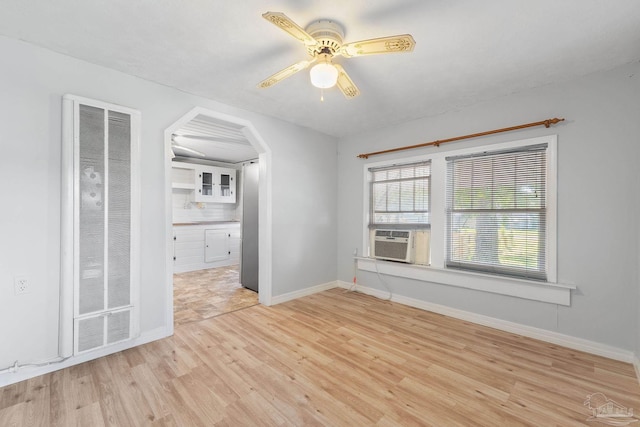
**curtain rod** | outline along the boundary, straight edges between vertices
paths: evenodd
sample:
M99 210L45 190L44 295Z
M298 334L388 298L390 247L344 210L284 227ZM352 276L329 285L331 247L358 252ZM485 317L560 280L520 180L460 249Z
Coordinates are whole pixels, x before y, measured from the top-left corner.
M430 146L434 146L439 147L441 144L460 140L474 138L499 133L506 132L543 125L548 129L551 125L566 120L563 118L554 118L541 121L514 126L477 133L440 140L408 146L394 148L375 152L360 154L356 157L360 158L367 159L371 156L412 149Z

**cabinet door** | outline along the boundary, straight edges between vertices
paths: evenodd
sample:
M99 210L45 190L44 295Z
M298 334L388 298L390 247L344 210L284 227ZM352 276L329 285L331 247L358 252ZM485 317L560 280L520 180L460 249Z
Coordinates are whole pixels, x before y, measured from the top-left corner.
M222 203L236 203L236 170L228 168L216 168L216 186L217 194L216 201Z
M205 262L214 262L228 259L230 255L229 244L230 237L229 236L229 232L224 230L205 230Z
M216 184L215 180L216 172L216 168L204 166L200 166L195 169L196 188L195 191L195 202L216 202Z

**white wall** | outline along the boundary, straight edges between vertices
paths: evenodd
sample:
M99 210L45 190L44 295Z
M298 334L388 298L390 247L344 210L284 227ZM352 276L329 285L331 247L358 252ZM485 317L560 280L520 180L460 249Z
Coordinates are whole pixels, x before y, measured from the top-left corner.
M635 336L636 340L635 347L635 358L634 362L637 378L640 383L640 227L638 227L637 255L638 259L638 273L636 301L636 332ZM637 179L636 188L640 188L640 175L639 173ZM638 208L640 211L640 197L637 203L639 204Z
M303 128L291 127L291 138L298 143L290 144L276 155L274 151L272 166L273 191L273 276L274 296L280 295L308 287L335 281L337 276L337 269L335 253L338 208L337 207L337 194L338 182L336 144L327 144L329 137L311 133ZM282 131L275 120L257 128L266 141L280 140Z
M1 127L0 192L3 201L0 218L0 370L17 361L22 364L51 358L57 355L57 336L60 246L60 200L61 96L69 93L138 109L142 112L141 141L142 218L141 235L141 328L143 333L165 329L167 244L169 237L166 232L165 192L164 130L196 106L250 120L272 151L273 219L273 296L336 280L337 271L334 253L336 245L336 139L268 117L247 112L42 49L16 40L0 37L0 56L7 59L0 68L0 122ZM27 275L31 280L32 292L27 295L15 296L13 290L13 277L17 275ZM0 385L8 382L6 375L0 375Z
M173 223L205 221L239 221L241 217L241 212L237 207L239 203L194 203L190 201L192 197L187 190L174 190L172 192L172 205Z
M543 127L432 147L371 158L375 161L500 142L551 134L558 134L558 279L560 283L574 284L579 288L572 295L571 307L567 307L459 288L392 277L385 278L396 294L500 319L557 332L630 351L635 351L638 332L638 226L640 218L638 203L638 161L640 157L640 64L636 63L615 70L516 94L437 116L345 138L339 142L339 194L338 263L339 279L350 282L353 274L353 252L356 247L362 254L363 210L363 160L356 158L357 154L468 134L556 117L565 117L566 121L549 129ZM385 289L375 274L359 272L359 283L381 290Z

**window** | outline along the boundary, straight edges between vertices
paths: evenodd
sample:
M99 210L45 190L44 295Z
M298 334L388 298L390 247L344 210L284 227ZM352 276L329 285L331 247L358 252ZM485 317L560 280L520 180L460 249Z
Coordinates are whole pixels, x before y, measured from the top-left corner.
M430 207L430 185L431 165L429 161L400 165L396 165L369 169L371 176L370 199L370 228L381 226L389 229L389 226L410 224L412 228L428 227L430 223L429 213Z
M546 155L547 143L507 150L464 155L446 158L447 166L446 211L447 237L446 267L463 269L515 276L529 279L546 280Z
M402 263L377 262L366 258L358 258L359 269L427 282L472 289L565 305L569 305L571 285L557 283L557 136L549 135L536 138L449 150L433 150L427 154L366 164L363 168L365 200L363 232L363 253L372 256L375 243L375 230L414 230L415 258L412 266ZM412 175L414 180L426 180L422 186L429 194L421 192L416 185L400 184L411 173L402 168L417 168L426 164L426 172ZM414 208L422 204L414 201L422 199L424 209ZM414 200L412 211L408 200Z

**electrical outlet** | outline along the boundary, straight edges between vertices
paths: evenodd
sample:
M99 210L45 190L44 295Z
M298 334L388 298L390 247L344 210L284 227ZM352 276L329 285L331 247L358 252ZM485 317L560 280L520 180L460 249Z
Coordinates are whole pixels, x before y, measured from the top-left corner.
M29 280L27 277L23 276L18 276L14 278L14 286L15 294L18 295L28 293L30 290L30 285Z

